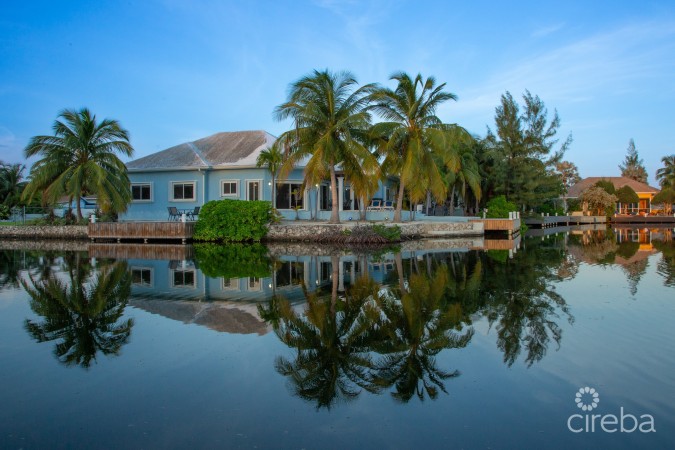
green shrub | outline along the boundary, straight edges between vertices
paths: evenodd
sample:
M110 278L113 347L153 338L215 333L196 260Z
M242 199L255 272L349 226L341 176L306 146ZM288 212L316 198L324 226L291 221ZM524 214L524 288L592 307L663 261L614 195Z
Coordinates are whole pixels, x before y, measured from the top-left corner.
M397 242L401 241L401 229L398 225L391 226L387 226L380 224L376 224L371 227L375 233L391 242Z
M255 277L260 278L270 276L271 272L271 261L266 247L260 243L246 244L235 244L221 245L206 243L194 244L195 254L195 259L199 268L206 275L213 278L217 277L230 278Z
M220 241L231 242L260 241L267 233L268 227L274 216L271 203L267 201L242 201L225 199L227 200L211 201L206 203L200 212L198 221L195 226L194 241Z
M540 214L548 214L552 216L559 216L564 215L564 209L561 207L554 204L550 201L548 201L537 207L536 211Z
M10 209L7 205L1 204L0 205L0 220L5 220L9 218L10 216Z
M517 206L513 203L506 200L504 195L492 198L486 205L487 211L487 218L509 218L509 212L517 211Z
M598 181L597 181L594 186L599 187L606 191L607 193L611 195L615 195L616 193L616 189L613 183L610 181L606 179L602 179Z
M639 203L639 197L635 191L628 185L626 185L616 191L616 195L619 202L624 203Z
M487 254L489 258L501 263L506 263L508 260L509 254L508 250L489 250L488 249Z
M580 201L576 198L571 198L566 200L567 204L568 212L571 212L582 211L582 205Z

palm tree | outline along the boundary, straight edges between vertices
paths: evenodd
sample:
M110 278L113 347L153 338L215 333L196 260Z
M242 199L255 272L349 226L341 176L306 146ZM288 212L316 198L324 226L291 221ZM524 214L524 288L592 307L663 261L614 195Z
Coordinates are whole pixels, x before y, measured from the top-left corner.
M371 131L378 144L378 150L385 158L381 166L385 173L399 176L400 180L394 222L400 222L404 195L407 189L411 201L420 201L428 191L439 201L443 201L447 193L447 187L434 159L434 155L447 167L456 171L458 167L457 155L452 152L451 144L459 140L471 139L469 134L460 126L443 124L436 114L437 108L446 101L457 99L455 94L444 91L445 83L438 85L432 76L424 80L420 73L413 79L406 73L401 72L393 74L390 79L398 81L397 89L379 88L373 95L374 104L372 109L384 118L385 122L376 124Z
M54 203L60 196L65 195L77 202L77 217L82 218L80 199L84 194L97 194L99 204L104 209L117 212L124 211L131 199L130 185L125 166L115 153L130 157L133 153L133 149L129 142L129 133L115 120L107 119L97 122L96 117L86 107L78 111L70 110L62 111L53 125L54 136L34 136L29 142L24 151L26 157L41 156L31 170L29 183L24 192L24 199L32 199L39 191L44 191L44 201Z
M23 180L23 173L25 169L25 165L19 163L13 164L7 164L0 162L0 203L1 203L11 208L17 205L20 201L22 192L26 184Z
M661 159L664 165L664 167L657 170L656 175L656 179L659 181L662 188L670 187L675 189L675 155L671 155L669 156L665 156Z
M336 167L342 166L347 174L350 169L358 166L361 173L369 174L377 173L377 160L368 150L365 145L370 118L367 108L375 85L369 84L355 89L357 82L353 75L348 72L333 73L327 70L319 72L315 70L312 74L303 77L291 85L288 101L276 107L275 116L277 120L293 118L295 128L282 134L279 139L285 146L288 156L282 167L280 176L286 176L299 161L309 158L306 164L304 175L306 187L318 184L326 179L330 179L332 202L332 209L330 223L339 223L339 212Z
M464 215L466 215L466 211L468 200L467 187L470 189L477 204L479 203L482 195L480 170L475 155L473 148L467 145L460 145L457 150L459 163L456 171L446 169L443 172L446 183L451 189L451 205L454 205L454 200L456 191L464 201Z
M272 206L275 207L276 201L276 197L275 193L276 189L276 182L275 184L276 177L283 162L283 155L276 142L272 146L261 151L256 161L256 166L258 167L267 166L272 178Z

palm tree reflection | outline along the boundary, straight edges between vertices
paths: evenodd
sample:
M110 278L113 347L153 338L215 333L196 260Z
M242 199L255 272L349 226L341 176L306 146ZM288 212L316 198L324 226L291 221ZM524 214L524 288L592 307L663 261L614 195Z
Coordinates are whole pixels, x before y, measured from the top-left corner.
M347 291L344 300L338 301L336 286L332 291L330 298L322 298L316 293L305 292L307 303L304 312L297 312L287 300L277 297L271 300L268 306L259 307L260 316L273 326L276 334L284 344L298 351L294 360L278 357L275 363L276 371L289 378L291 388L297 396L311 402L316 402L317 408L329 408L337 402L349 401L357 397L362 389L375 393L379 387L372 382L370 371L374 367L369 351L376 333L371 324L377 320L378 312L373 300L378 294L379 285L366 278L361 278ZM337 276L333 276L333 284L337 284Z
M134 320L118 321L123 313L131 291L131 279L126 263L115 263L96 271L85 261L80 260L79 255L70 255L76 259L72 261L64 260L67 269L65 273L67 280L57 274L42 279L29 274L28 280L22 280L21 284L31 298L30 305L32 310L44 319L40 321L25 320L25 327L29 334L38 342L56 341L54 352L57 358L66 366L77 365L87 369L95 360L98 352L107 355L118 355L122 346L128 341Z
M412 275L408 287L398 288L383 287L367 276L361 276L347 289L343 298L338 298L335 275L330 298L306 292L307 302L304 312L297 312L287 300L276 297L265 307L259 307L260 316L273 326L279 340L298 352L293 360L282 357L277 358L275 370L287 377L294 393L307 401L316 402L317 408L329 408L336 403L355 399L364 390L375 394L393 387L392 397L405 403L415 395L422 400L428 395L432 399L437 397L439 389L446 393L443 381L459 375L458 371L446 371L437 367L435 356L445 349L466 347L473 334L472 328L464 328L463 323L468 320L460 304L448 302L448 270L437 270L430 278L426 273ZM334 257L333 268L339 263Z
M473 328L463 326L468 321L460 302L448 302L449 273L446 268L440 267L430 276L426 273L416 273L410 275L407 288L389 289L388 294L380 297L384 318L381 329L382 338L377 341L376 351L382 355L374 370L374 382L383 387L394 387L393 397L402 402L407 402L415 395L422 401L427 394L431 399L437 398L439 389L447 393L443 381L461 375L458 370L446 371L436 366L436 357L442 350L454 348L465 348L473 336Z

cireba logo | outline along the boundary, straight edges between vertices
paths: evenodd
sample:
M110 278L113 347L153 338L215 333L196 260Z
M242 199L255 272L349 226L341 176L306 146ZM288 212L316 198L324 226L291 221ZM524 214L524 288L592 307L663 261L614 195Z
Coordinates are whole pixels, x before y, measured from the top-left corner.
M624 412L624 408L620 406L620 411L618 416L614 414L607 414L603 415L599 414L574 414L569 417L567 421L567 425L569 430L574 433L589 432L593 433L603 431L609 433L619 432L631 433L638 430L643 433L656 432L654 418L648 414L643 414L639 416L639 421L635 415ZM575 396L575 403L580 410L589 412L598 407L600 400L599 393L593 388L587 386L579 389Z

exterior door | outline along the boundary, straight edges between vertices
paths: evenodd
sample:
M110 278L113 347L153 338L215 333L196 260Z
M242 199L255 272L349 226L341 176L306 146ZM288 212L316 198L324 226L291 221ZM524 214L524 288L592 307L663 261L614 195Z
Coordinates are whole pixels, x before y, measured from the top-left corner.
M260 200L260 190L261 182L259 181L247 181L247 200L254 201L256 200Z

